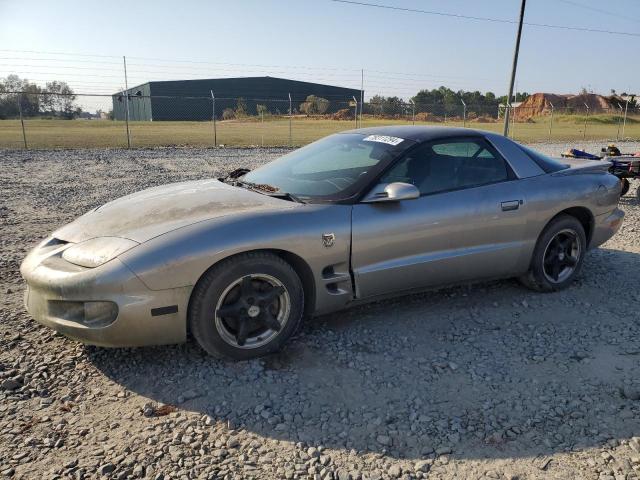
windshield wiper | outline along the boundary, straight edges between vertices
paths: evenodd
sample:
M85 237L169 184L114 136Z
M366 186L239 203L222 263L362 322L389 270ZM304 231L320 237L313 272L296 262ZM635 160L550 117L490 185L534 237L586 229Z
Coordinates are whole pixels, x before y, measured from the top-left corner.
M305 204L306 202L304 201L299 197L294 194L287 192L280 192L282 193L269 194L269 196L273 196L274 197L292 201L299 203Z
M259 184L238 179L235 179L233 183L238 186L244 187L258 192L259 193L263 193L267 194L276 193L279 189L276 187L266 184Z
M300 203L304 204L307 203L294 194L287 192L278 192L279 188L268 184L258 184L241 180L235 180L234 184L248 189L252 191L270 196Z

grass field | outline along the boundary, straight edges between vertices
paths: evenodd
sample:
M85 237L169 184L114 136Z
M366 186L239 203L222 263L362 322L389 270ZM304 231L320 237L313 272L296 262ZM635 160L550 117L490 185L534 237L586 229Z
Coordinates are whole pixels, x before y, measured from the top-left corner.
M24 120L28 147L34 149L57 148L121 148L127 146L126 127L124 122L115 121L75 120ZM213 122L130 122L131 147L179 146L214 146ZM217 145L246 146L252 145L277 146L289 144L289 118L267 118L263 123L254 119L217 121ZM584 117L563 115L555 118L550 139L572 142L577 147L583 138L594 140L615 140L618 136L622 139L622 127L618 125L617 117L593 115L587 119L586 138L584 134ZM291 122L291 140L293 145L302 145L332 133L353 128L355 122L303 117L294 117ZM522 142L536 142L549 140L549 117L542 117L534 122L514 123L511 129L511 136ZM24 148L21 126L19 120L0 120L0 148ZM623 134L626 139L640 139L640 120L629 117ZM362 126L397 125L410 125L410 120L397 120L365 118ZM467 122L468 127L498 132L502 131L502 123L483 123ZM433 125L462 126L462 122L432 123L415 122L416 124Z

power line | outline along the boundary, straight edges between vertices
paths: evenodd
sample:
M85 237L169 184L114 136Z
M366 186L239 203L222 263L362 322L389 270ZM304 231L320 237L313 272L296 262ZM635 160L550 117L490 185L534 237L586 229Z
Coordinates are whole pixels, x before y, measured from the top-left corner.
M367 84L375 87L380 84L379 80L387 80L392 81L394 85L406 85L410 86L424 84L425 79L398 77L387 75L369 75L374 81ZM182 71L178 72L154 71L138 71L134 70L131 76L136 79L145 74L150 74L155 75L160 78L153 81L163 81L162 77L173 76L180 74L193 75L201 75L205 72ZM300 72L292 75L297 77L304 76L312 76L314 80L331 81L329 82L343 81L350 82L340 75L336 76L329 74L326 76L320 76L309 73L304 73ZM38 71L31 71L15 70L22 74L39 74L67 76L90 76L82 73L59 72L54 70ZM49 69L49 65L5 64L0 64L0 66L9 67L13 67L42 68ZM56 65L52 68L80 70L95 70L90 67L76 67ZM121 78L120 75L98 75L101 76L115 78ZM460 84L461 82L453 80L449 80L445 83L454 84ZM440 81L444 81L446 77L436 77ZM96 70L107 70L116 73L111 69L105 69L97 68ZM267 72L270 73L280 73L285 74L288 72ZM429 81L435 81L434 78L429 77ZM191 80L202 80L200 77ZM470 80L473 77L466 77Z
M629 17L625 15L605 10L587 5L571 0L557 0L563 3L579 7L584 9L589 10L603 14L635 22L640 22L638 19Z
M270 73L275 73L272 69L312 70L317 70L321 71L326 75L338 75L338 74L343 77L350 77L360 79L361 68L357 69L325 66L321 67L298 65L293 66L289 65L278 65L256 64L215 62L204 61L127 56L128 59L149 60L160 62L177 63L181 64L218 65L233 67L244 67L242 68L228 68L226 69L218 68L218 70L236 71L247 71L247 67L253 67L263 69L269 69ZM478 77L472 76L450 75L436 75L413 72L392 72L365 68L365 75L369 72L374 73L388 74L406 76L448 78L458 78L479 79ZM8 57L0 57L2 59L27 61L32 60L49 60L63 62L80 62L99 63L120 65L120 62L108 62L85 60L12 58ZM132 63L128 62L128 66L176 69L182 69L177 65L172 65L144 62ZM63 55L72 56L76 54L69 53L38 51L27 50L29 51L0 49L0 52L25 52L42 54ZM317 75L313 73L304 73L300 72L295 74L302 75ZM290 73L282 70L277 73L290 74ZM77 54L82 56L92 56L88 54ZM157 73L145 71L145 73ZM191 68L199 68L195 66ZM141 70L137 72L143 73ZM336 72L336 74L328 72Z
M371 3L349 0L329 0L333 2L352 5L407 12L469 20L491 22L495 23L516 24L519 22L513 20L488 17L482 17L443 12L417 9L380 4ZM536 23L532 22L523 22L528 26L563 30L580 31L592 33L602 33L627 36L640 37L640 33L627 32L623 31L616 31L584 27L576 27L564 25Z
M40 75L38 74L55 75L69 75L69 72L58 72L46 71L48 72L42 71L38 72L20 71L20 74L23 75L27 74L28 75L35 74ZM122 79L122 75L112 75L94 74L74 73L70 75L77 76L83 76L96 77L105 78L105 77Z
M0 57L0 60L9 60L32 61L40 61L63 62L83 63L100 64L106 64L117 65L121 66L121 62L115 62L101 61L78 59L67 59L45 58L37 58L15 57Z
M5 52L35 53L38 54L63 55L70 56L93 57L102 58L120 58L120 56L109 55L91 54L70 53L66 52L52 52L48 51L28 50L3 49L2 49L0 51Z
M145 67L145 70L130 69L134 76L139 74L166 75L186 74L195 75L204 75L217 73L221 71L230 72L273 74L281 74L289 76L306 76L311 77L315 80L321 78L333 81L347 81L357 79L361 76L348 73L326 72L320 76L311 72L290 72L284 71L231 68L218 68L212 69L204 67L193 67L185 69L179 66L144 64L129 64L129 66L136 66ZM455 82L449 79L475 80L496 80L473 76L453 75L420 74L414 73L382 71L378 70L365 70L367 78L382 79L406 82L420 83L426 80L445 80L449 83ZM99 70L115 72L120 69L99 66L95 67L66 65L1 63L0 67L21 68L88 70ZM40 60L45 62L49 59L23 59L35 61ZM178 70L172 71L163 70L166 68ZM49 73L57 73L50 70Z
M320 76L311 72L292 72L268 70L221 68L200 70L184 69L180 67L168 67L180 69L175 71L155 70L157 68L168 68L164 66L159 66L140 64L129 64L131 65L147 67L154 70L144 70L130 69L132 74L171 75L181 74L200 75L214 74L221 71L230 72L243 72L250 73L259 72L263 74L281 74L289 76L307 76L316 79L324 78L333 81L347 81L357 79L359 75L326 72ZM400 72L385 72L374 70L365 70L368 78L394 80L400 80L404 82L422 82L426 79L431 80L444 80L449 79L477 80L480 78L473 76L450 75L416 74ZM21 68L48 68L60 69L106 71L114 72L120 70L115 68L61 65L1 63L0 67ZM447 80L449 84L454 82L451 80ZM386 73L381 75L375 72ZM24 59L28 61L37 59Z
M214 62L197 60L172 59L153 57L145 57L131 56L127 55L127 59L147 60L176 63L202 64L211 65L235 66L244 67L276 68L295 69L320 70L334 70L360 72L361 69L357 68L331 67L326 66L320 67L315 66L293 65L276 65L254 64L219 62ZM64 52L34 51L36 50L22 50L0 49L0 52L29 53L52 55L63 55L70 56L93 57L120 58L115 56L80 54Z

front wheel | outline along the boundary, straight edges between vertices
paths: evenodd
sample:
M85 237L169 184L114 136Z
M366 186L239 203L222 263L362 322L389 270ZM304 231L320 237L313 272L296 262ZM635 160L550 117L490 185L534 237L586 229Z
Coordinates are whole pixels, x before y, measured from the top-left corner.
M542 232L535 247L529 271L520 279L521 283L534 290L547 292L561 290L569 286L578 274L581 268L586 250L586 236L582 224L574 217L567 215L560 215L551 221Z
M197 284L192 295L189 313L189 322L193 335L201 347L214 357L241 360L259 357L280 349L299 327L303 315L304 295L300 280L294 269L280 257L267 252L254 252L239 255L223 261L211 268Z

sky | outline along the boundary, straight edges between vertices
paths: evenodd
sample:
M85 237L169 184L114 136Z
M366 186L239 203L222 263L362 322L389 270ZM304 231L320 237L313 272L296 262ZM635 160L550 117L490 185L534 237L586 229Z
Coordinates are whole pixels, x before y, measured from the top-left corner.
M124 87L123 56L127 57L129 86L157 80L252 76L265 75L360 88L364 69L364 87L366 99L375 94L396 95L407 100L420 90L447 86L453 89L492 91L500 96L507 93L517 26L512 23L489 22L340 3L329 0L148 1L0 0L0 78L13 73L43 85L47 81L64 80L78 93L110 94ZM582 87L597 93L636 92L640 69L637 46L640 42L640 0L528 0L524 22L560 25L627 32L637 36L586 32L524 25L516 82L518 91L565 93L577 93ZM521 0L361 0L396 7L517 21ZM102 99L82 99L85 105L101 105Z

